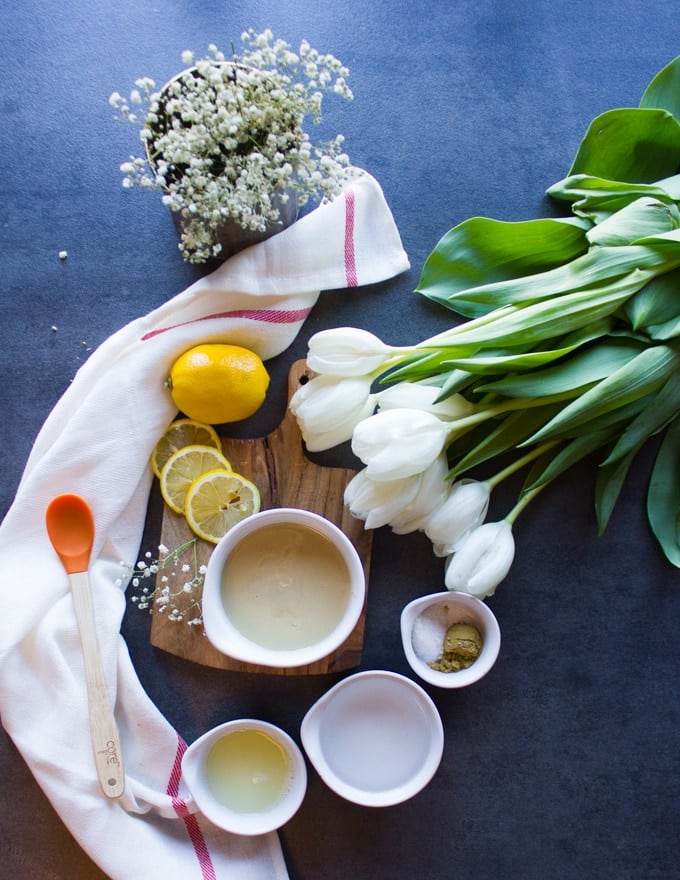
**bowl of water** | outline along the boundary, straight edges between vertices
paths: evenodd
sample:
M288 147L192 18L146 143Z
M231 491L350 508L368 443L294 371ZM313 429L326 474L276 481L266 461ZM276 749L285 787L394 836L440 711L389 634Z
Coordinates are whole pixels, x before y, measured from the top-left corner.
M403 802L420 792L432 779L442 759L444 738L442 720L431 698L417 683L406 677L390 671L375 670L356 673L342 680L328 691L309 709L302 722L301 737L304 750L319 775L330 788L345 799L364 806L383 807Z

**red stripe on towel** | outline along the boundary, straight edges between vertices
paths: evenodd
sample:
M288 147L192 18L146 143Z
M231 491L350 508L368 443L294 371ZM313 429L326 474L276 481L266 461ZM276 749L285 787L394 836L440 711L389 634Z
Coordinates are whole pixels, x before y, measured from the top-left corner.
M150 331L142 336L141 341L146 341L168 331L199 322L216 319L239 319L259 321L274 324L285 324L296 323L304 321L311 311L310 307L302 309L288 310L262 309L258 310L236 310L206 315L184 322Z
M192 844L201 869L202 877L206 880L216 880L216 875L206 843L195 815L189 812L185 801L179 797L179 787L181 776L181 760L187 748L186 744L182 738L178 735L178 746L166 791L171 798L176 813L183 821Z
M344 249L345 271L347 287L354 287L358 285L356 268L354 236L355 201L353 191L349 189L345 191L345 234Z

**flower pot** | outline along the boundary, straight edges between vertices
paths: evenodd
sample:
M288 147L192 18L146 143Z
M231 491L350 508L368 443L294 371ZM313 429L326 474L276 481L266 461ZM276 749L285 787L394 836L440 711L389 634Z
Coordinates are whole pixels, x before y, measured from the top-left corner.
M187 166L170 164L170 172L166 172L166 180L170 177L170 185L163 187L172 215L174 224L182 241L181 249L191 261L191 251L198 233L202 242L211 244L213 256L223 260L246 248L269 238L291 225L297 219L299 206L296 190L292 187L265 189L264 207L260 211L256 206L249 213L263 228L254 229L234 216L226 216L215 225L214 220L206 221L186 205L173 204L171 187L183 179ZM147 160L154 173L158 175L165 156L153 150L157 140L170 130L173 118L175 127L180 116L175 113L166 114L166 109L171 100L182 92L182 85L186 84L185 95L197 84L206 81L197 67L190 67L171 78L161 89L159 93L156 140L153 136L145 141ZM241 163L244 157L258 152L257 143L250 130L236 146L225 146L214 140L209 152L203 147L197 148L196 158L204 163L204 178L218 180L230 187L228 171L236 156ZM253 70L230 62L213 62L213 68L233 73L227 77L236 83L239 70L244 81L253 75ZM182 120L178 127L185 132L191 131L193 123ZM260 224L260 219L266 212L269 216ZM268 133L265 129L259 136L264 139ZM195 258L194 262L202 262L204 258Z
M245 228L233 219L227 219L215 230L214 241L220 245L220 249L216 257L221 260L225 260L244 249L267 239L280 232L296 221L298 214L298 207L296 193L291 190L286 190L289 196L288 201L284 202L278 194L273 197L273 203L279 207L279 222L269 221L263 230L254 230ZM171 211L173 221L178 234L182 237L186 231L186 224L180 211Z

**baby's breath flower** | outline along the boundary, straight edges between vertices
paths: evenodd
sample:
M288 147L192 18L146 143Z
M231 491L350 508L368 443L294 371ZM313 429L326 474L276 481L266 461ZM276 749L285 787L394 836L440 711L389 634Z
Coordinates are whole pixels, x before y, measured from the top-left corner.
M134 566L122 561L121 566L128 575L129 585L139 592L130 596L130 601L135 607L151 612L166 613L169 620L176 622L184 621L193 626L202 624L200 601L201 591L207 566L198 563L197 539L193 538L181 544L172 550L163 544L158 546L158 558L154 558L151 551L146 551L143 558ZM149 587L148 582L152 575L158 575L155 587ZM191 557L192 563L184 561L188 553ZM119 578L121 586L124 578Z
M312 198L327 200L334 197L348 177L350 165L341 134L326 143L312 146L303 126L306 118L320 123L323 95L335 95L350 101L353 96L346 82L348 71L333 55L320 53L303 40L297 52L267 29L259 34L251 29L241 35L242 48L228 63L215 44L210 44L206 57L196 60L193 51L182 52L182 63L195 66L177 76L159 92L153 92L155 82L147 77L137 79L129 100L115 91L108 100L121 119L138 124L146 158L131 158L121 165L124 186L163 190L163 202L180 216L183 229L180 248L186 260L201 262L219 253L218 230L227 217L248 230L265 230L269 224L280 223L280 206L289 202L291 190L301 208ZM129 105L141 108L133 113Z

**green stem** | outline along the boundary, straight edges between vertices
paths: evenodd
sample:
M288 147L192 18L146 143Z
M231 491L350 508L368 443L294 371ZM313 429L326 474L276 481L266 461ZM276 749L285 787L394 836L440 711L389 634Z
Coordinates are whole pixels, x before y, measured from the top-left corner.
M513 508L505 518L505 521L512 526L519 515L534 497L544 488L550 483L546 482L533 489L521 494L519 499Z
M163 558L158 560L158 565L160 569L165 568L165 566L174 560L175 562L179 561L181 554L188 548L193 547L194 559L195 566L197 562L197 538L190 538L166 554Z
M518 409L524 409L548 405L571 399L576 396L573 390L535 398L516 398L487 407L472 414L455 420L452 425L452 436L460 430L464 430L482 423L489 418Z
M194 540L193 547L193 559L194 581L198 576L198 544L196 540Z
M450 346L452 339L455 343L456 336L463 332L467 332L472 329L477 329L495 321L500 317L516 312L519 309L513 305L504 305L490 311L473 319L467 320L420 343L415 346L416 349L424 349L445 347Z
M558 441L548 441L531 450L486 481L490 490L494 488L505 479L520 469L533 460L539 457L550 448L556 445Z

